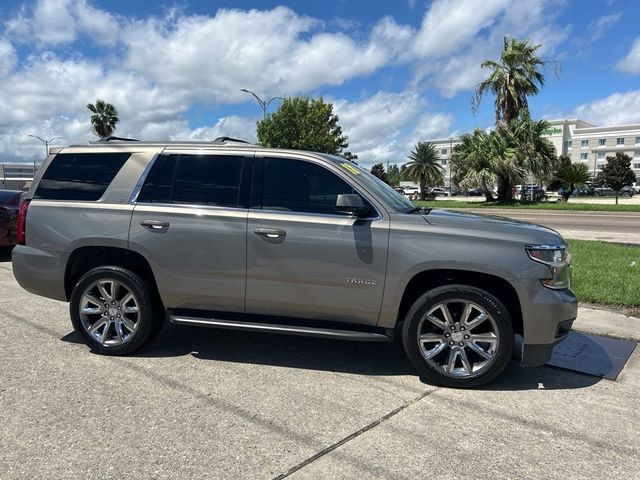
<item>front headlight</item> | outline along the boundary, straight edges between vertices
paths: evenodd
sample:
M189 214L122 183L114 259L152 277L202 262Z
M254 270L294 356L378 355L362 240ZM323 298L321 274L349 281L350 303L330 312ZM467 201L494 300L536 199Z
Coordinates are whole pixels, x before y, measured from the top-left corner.
M541 281L546 287L554 289L569 289L571 286L571 256L567 245L527 245L525 248L529 256L532 260L545 265L550 269L550 278L541 279Z

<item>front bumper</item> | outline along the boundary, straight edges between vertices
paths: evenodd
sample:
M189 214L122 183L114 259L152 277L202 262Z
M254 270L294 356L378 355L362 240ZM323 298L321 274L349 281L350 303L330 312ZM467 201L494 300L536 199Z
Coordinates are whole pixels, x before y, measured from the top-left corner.
M523 337L521 362L522 366L538 366L547 363L551 356L554 347L566 338L577 315L578 301L571 290L553 290L545 287L537 280L523 280L514 283L521 303L523 326L522 338Z

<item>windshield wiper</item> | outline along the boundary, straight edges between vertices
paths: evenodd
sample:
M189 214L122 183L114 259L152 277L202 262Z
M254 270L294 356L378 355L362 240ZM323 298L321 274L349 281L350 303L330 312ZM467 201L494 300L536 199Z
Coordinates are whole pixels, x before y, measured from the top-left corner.
M431 212L432 208L433 207L426 207L416 206L412 208L405 212L407 214L419 213L427 215Z

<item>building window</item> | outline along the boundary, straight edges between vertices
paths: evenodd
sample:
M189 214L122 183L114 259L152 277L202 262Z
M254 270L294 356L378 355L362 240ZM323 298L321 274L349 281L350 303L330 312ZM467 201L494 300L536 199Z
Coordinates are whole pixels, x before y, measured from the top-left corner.
M441 152L442 155L447 155L448 151L446 148L444 149L442 149Z
M599 139L598 141L598 145L601 146L605 146L606 142L606 139Z
M634 169L640 169L640 163L634 163Z
M636 145L640 145L640 136L636 136L638 137L635 137L635 143Z
M589 143L589 140L581 140L581 147L584 148L588 147Z
M571 149L572 147L572 141L570 140L566 142L566 147L567 149Z
M447 160L446 159L442 159L444 160L441 160L441 165L443 165L443 166L447 164Z
M640 149L636 149L635 151L634 149L634 157L636 158L640 158Z
M580 155L580 159L583 160L587 160L588 158L588 153L584 152L586 153L581 153Z
M616 145L624 145L624 139L623 137L621 138L617 138L616 141Z
M605 152L601 151L600 150L597 154L597 158L600 159L605 159Z

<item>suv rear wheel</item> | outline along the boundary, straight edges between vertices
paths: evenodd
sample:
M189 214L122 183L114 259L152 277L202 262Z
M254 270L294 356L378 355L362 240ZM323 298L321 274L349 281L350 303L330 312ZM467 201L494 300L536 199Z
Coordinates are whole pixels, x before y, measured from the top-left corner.
M514 337L510 316L503 304L494 295L475 287L464 285L448 285L433 289L417 299L407 314L403 327L402 337L405 350L411 361L424 379L435 384L449 387L466 388L475 387L491 381L505 369L512 355Z
M75 330L80 333L91 348L103 354L118 355L130 353L142 347L156 331L160 318L153 318L158 314L153 302L153 291L140 276L129 270L115 266L103 266L92 269L80 279L73 290L70 301L70 316Z

